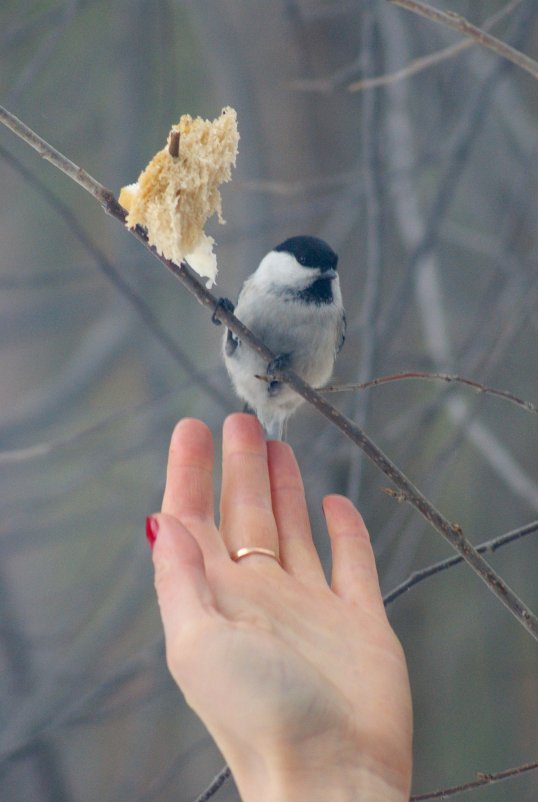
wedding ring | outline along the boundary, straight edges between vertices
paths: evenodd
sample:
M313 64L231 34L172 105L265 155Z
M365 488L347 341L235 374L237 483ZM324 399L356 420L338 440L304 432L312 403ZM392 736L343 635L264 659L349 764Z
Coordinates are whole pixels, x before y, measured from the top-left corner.
M233 551L230 555L232 560L236 562L240 561L243 558L255 554L267 556L275 560L280 564L280 561L277 553L269 549L261 547L244 547Z

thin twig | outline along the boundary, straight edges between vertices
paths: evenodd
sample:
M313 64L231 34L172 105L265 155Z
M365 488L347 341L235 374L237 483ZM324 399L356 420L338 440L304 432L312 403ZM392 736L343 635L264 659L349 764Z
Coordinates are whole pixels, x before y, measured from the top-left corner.
M528 401L522 399L507 391L486 386L475 380L456 375L437 372L407 371L396 374L386 375L361 383L350 383L329 385L320 389L320 392L334 393L355 390L362 390L383 384L397 381L414 379L439 380L448 383L459 383L470 387L481 393L493 395L514 404L528 412L538 414L538 406Z
M168 150L170 155L174 158L178 158L180 149L180 141L181 135L179 131L171 130L169 136Z
M454 57L465 50L477 44L471 40L464 40L454 45L449 46L424 56L413 59L409 64L391 73L381 75L369 78L362 79L352 82L348 87L348 91L352 92L362 91L388 85L410 77L427 69L441 62Z
M414 59L404 67L391 73L355 81L348 86L348 91L352 92L361 91L391 84L412 76L455 56L477 44L474 40L469 38L421 57ZM505 6L485 20L481 27L483 31L488 31L505 16L512 12L523 0L513 0Z
M207 802L231 776L231 770L226 764L214 778L209 785L193 802Z
M306 401L316 408L318 412L339 428L342 433L363 450L368 457L402 492L407 500L452 546L527 631L538 641L538 620L534 614L484 559L465 537L460 526L444 517L419 490L370 438L364 431L325 400L322 396L290 369L275 374L278 379L286 383ZM213 317L223 323L243 342L255 351L268 363L274 360L275 355L223 305L207 289L184 262L179 266L159 255L149 243L146 234L139 226L130 231L169 271L175 275L199 303L211 310ZM121 222L125 222L126 212L118 203L112 192L97 182L83 170L53 148L19 120L0 106L0 120L35 149L45 158L82 186L95 197L106 212Z
M470 37L459 42L426 55L412 60L409 64L395 71L354 81L347 86L348 91L353 92L362 91L392 84L412 76L440 63L455 57L464 51L478 44ZM344 68L338 70L328 77L315 79L301 79L295 80L289 84L291 89L307 92L329 93L344 84L352 75L360 70L362 60L358 58ZM508 4L486 19L481 26L482 31L488 31L518 6L523 0L512 0Z
M471 39L476 43L494 52L498 55L514 64L530 74L533 78L538 79L538 62L508 44L488 33L482 28L476 26L462 16L454 12L446 12L431 6L419 0L387 0L391 3L433 21L441 24Z
M452 557L436 563L414 572L406 579L383 597L384 604L387 606L393 602L399 597L418 584L428 578L434 575L442 572L462 562L463 558L459 554ZM493 552L500 548L526 536L534 533L538 531L538 521L534 521L530 523L476 546L476 550L480 553L488 552ZM402 496L396 500L405 500Z
M522 774L530 771L538 769L538 761L535 761L495 773L489 774L477 772L477 779L460 785L423 794L410 796L410 802L425 802L426 800L445 799L485 785L490 785Z

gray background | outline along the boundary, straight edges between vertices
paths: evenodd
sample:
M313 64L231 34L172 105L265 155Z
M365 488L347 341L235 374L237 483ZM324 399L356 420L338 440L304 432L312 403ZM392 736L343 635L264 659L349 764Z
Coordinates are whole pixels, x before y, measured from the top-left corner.
M271 246L298 232L325 237L338 253L350 331L334 377L352 382L410 369L455 372L538 403L536 371L538 280L536 264L538 82L476 46L406 79L364 92L348 92L348 84L364 76L390 74L420 57L461 41L457 35L381 0L80 0L45 2L3 0L0 9L0 94L3 104L115 192L135 179L183 112L214 118L228 103L237 109L242 142L233 183L224 188L225 228L212 223L220 269L217 293L235 298L243 280ZM82 191L3 129L0 149L0 798L9 802L188 802L202 790L223 760L167 675L143 520L160 502L169 433L180 415L199 415L218 436L225 413L238 408L219 358L221 332L178 283ZM391 606L391 618L408 656L415 706L415 793L536 759L537 646L473 574L461 566L420 585ZM478 543L538 518L537 417L501 400L454 385L413 380L331 398L360 423L442 511ZM317 542L326 566L330 558L319 507L323 493L346 492L358 503L373 534L384 591L415 570L450 554L449 546L412 511L382 492L388 481L315 412L304 408L290 424L290 438L304 473ZM532 536L490 556L491 562L530 606L538 610L536 583L537 537ZM493 29L496 35L538 58L538 6L523 0ZM536 774L468 794L473 801L536 800ZM439 4L481 23L505 3L460 1ZM215 799L237 799L231 782Z

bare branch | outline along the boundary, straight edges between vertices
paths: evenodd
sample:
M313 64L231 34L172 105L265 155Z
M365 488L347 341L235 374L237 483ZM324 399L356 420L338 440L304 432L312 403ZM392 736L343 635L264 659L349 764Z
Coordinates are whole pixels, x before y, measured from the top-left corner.
M276 372L275 377L287 384L322 415L339 428L344 435L363 450L366 455L396 486L405 496L408 501L452 546L527 631L538 641L538 619L496 572L490 566L465 537L460 526L444 517L363 430L326 401L321 395L292 371ZM184 262L179 266L159 255L149 243L146 234L139 226L130 230L131 234L149 250L169 271L175 275L200 304L211 310L213 318L225 324L238 338L255 351L268 363L274 360L275 356L266 346L212 295ZM125 224L126 212L118 203L112 192L97 182L83 170L49 145L45 141L19 120L0 106L0 120L35 149L45 158L86 189L98 201L105 211L119 221Z
M213 779L209 785L193 802L207 802L231 776L231 770L226 764Z
M393 72L357 80L348 85L348 91L355 92L389 85L412 76L440 63L455 57L461 53L477 44L473 39L469 38L462 41L426 55L412 60L409 64ZM344 84L354 74L358 73L362 64L359 57L349 65L337 71L328 77L319 79L301 79L291 82L290 88L301 91L327 93ZM508 4L486 19L481 27L483 31L488 31L518 6L523 0L512 0Z
M444 25L471 39L476 43L494 52L498 55L514 64L530 74L533 78L538 79L538 62L477 26L455 12L446 12L435 8L419 0L387 0L391 3L433 21Z
M369 78L362 79L355 81L348 86L349 92L356 92L388 85L399 81L421 72L441 62L454 57L458 55L465 50L476 45L472 40L463 40L463 41L418 58L414 59L404 67L394 72Z
M332 393L366 389L383 384L397 381L414 379L439 380L448 383L458 383L471 387L480 393L493 395L509 402L531 413L538 414L538 406L528 401L522 399L507 391L486 386L475 380L455 375L436 372L408 371L400 373L382 376L362 383L351 383L330 385L320 388L320 392L327 392Z
M421 72L435 65L458 55L462 52L476 45L472 39L466 39L457 43L413 60L406 66L392 73L356 81L347 86L349 91L354 92L391 84ZM485 31L490 29L505 16L512 12L523 0L513 0L504 7L484 21L481 29Z
M410 802L423 802L426 800L443 799L460 794L466 791L486 785L490 785L522 774L530 771L538 769L538 761L532 762L491 774L477 772L477 779L460 785L423 794L410 796Z
M404 581L384 596L383 600L386 607L413 587L429 577L442 572L462 562L463 558L458 555L436 563L414 572ZM493 552L506 545L538 531L538 521L534 521L526 525L485 542L475 547L478 553L483 553L488 551ZM398 502L406 500L401 494L397 494L390 488L390 495L394 495Z

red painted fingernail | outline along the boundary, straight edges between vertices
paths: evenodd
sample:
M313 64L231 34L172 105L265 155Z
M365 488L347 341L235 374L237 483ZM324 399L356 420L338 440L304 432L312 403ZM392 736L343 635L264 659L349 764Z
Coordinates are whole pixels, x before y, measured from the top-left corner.
M151 549L153 549L158 533L159 529L159 525L157 519L152 516L147 516L146 521L146 537Z

